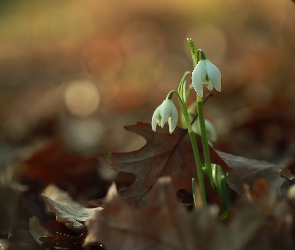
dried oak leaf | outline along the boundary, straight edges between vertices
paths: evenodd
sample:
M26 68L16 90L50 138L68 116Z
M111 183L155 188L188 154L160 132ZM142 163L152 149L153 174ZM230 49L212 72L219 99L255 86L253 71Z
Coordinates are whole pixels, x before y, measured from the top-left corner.
M48 230L41 225L40 220L36 217L31 217L29 221L29 231L34 240L40 245L42 245L42 243L39 239L42 237L50 236L51 234Z
M55 186L52 185L47 187L42 195L42 198L47 206L50 212L56 213L56 220L63 223L70 228L76 230L80 230L85 228L84 223L91 215L95 210L99 210L102 208L86 208L81 204L73 200L66 192L59 189Z
M280 175L280 168L278 165L266 161L256 160L230 154L219 151L215 151L226 163L231 169L227 177L227 182L230 188L236 192L240 195L243 193L243 185L246 184L252 187L255 181L262 178L265 179L276 193L281 196L286 196L289 186L288 180L283 179Z
M61 249L83 249L82 245L85 238L85 234L84 233L77 237L63 234L57 233L53 236L40 237L40 239L39 240L48 246Z
M244 194L237 203L232 214L232 220L228 226L227 231L223 232L223 238L226 239L228 244L224 244L226 241L221 242L220 246L223 245L223 249L231 249L235 250L254 249L264 250L291 249L293 242L291 230L293 226L292 212L286 199L277 196L273 189L265 179L258 179L253 184L253 190L251 193L248 185L244 185ZM228 248L229 243L233 248Z
M268 185L265 180L260 180L254 183L254 193L246 189L231 214L230 220L226 223L222 222L218 215L218 210L216 206L207 206L189 213L176 201L171 177L160 177L152 189L150 202L145 207L133 208L118 193L115 186L111 187L107 195L104 210L96 211L86 223L88 230L88 234L83 245L94 244L103 244L107 250L151 249L162 250L168 249L183 250L239 250L254 249L265 250L290 249L292 242L291 230L292 226L292 216L286 200L279 199Z
M99 159L117 171L130 173L136 176L135 182L130 186L120 192L120 195L133 206L144 206L150 198L150 190L156 182L161 176L171 176L173 186L175 193L180 190L186 190L191 192L191 181L193 177L197 180L197 174L191 144L186 130L177 127L171 135L166 125L163 129L159 128L156 133L151 130L151 125L138 122L137 124L125 127L126 130L143 136L147 142L142 148L136 151L125 153L112 153L106 157ZM205 180L207 198L209 202L218 203L220 202L219 198L210 185L208 180ZM231 170L214 150L210 146L210 153L212 162L222 166L227 171ZM196 135L199 151L201 156L203 155L200 136Z
M295 159L290 159L292 160L287 161L285 165L284 163L284 167L283 165L280 172L280 176L285 179L289 181L290 184L294 184L295 174Z
M171 184L172 180L171 177L162 177L158 179L151 192L151 202L144 207L137 209L130 206L117 192L115 185L112 185L108 192L105 202L105 207L103 210L94 212L90 219L86 223L88 230L88 234L85 240L84 244L102 243L108 250L117 249L125 250L136 249L159 249L163 250L167 249L193 249L193 241L189 238L192 236L188 226L189 218L188 214L184 208L180 206L176 199L174 191Z
M79 236L78 237L60 233L58 232L53 235L44 227L41 224L38 218L36 217L31 217L29 223L29 231L32 236L37 243L41 246L45 245L54 248L76 249L83 249L82 245L86 236L84 232Z

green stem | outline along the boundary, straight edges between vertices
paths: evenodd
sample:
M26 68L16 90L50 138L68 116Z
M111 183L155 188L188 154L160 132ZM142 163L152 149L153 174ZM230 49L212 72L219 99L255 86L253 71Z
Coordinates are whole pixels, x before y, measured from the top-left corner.
M193 131L192 127L187 110L186 105L177 91L173 91L173 93L177 94L182 112L185 118L189 136L191 142L195 160L197 173L198 179L202 200L204 205L207 205L206 195L204 179L203 174L202 165L197 144L195 134ZM195 191L194 189L193 192Z
M198 105L198 118L200 125L201 135L203 150L205 165L205 167L207 175L209 178L211 186L214 187L214 185L212 173L211 159L210 154L208 141L206 128L202 101L198 101L197 103Z
M189 45L192 56L193 62L193 68L195 68L200 59L199 56L199 51L201 50L196 50L196 48L191 38L188 38L187 41L188 41L188 45Z
M190 132L189 135L191 142L194 154L194 158L195 158L197 172L199 185L203 203L205 205L207 205L206 194L204 181L203 174L202 166L200 158L197 144L194 132ZM190 124L189 122L189 126L191 126ZM192 191L195 192L195 190Z
M210 181L211 186L215 185L214 184L213 181L211 165L211 161L207 136L207 131L206 131L204 115L202 101L202 97L200 97L197 93L197 99L198 113L200 124L203 150L205 165L205 170ZM189 45L193 61L193 68L195 68L201 58L199 57L202 56L202 50L197 50L191 38L188 38L188 45Z
M192 184L193 198L195 207L197 207L197 203L196 200L197 202L196 196L197 198L196 193L197 187L196 183L195 178L192 178Z
M223 208L226 210L230 207L231 203L231 200L227 184L225 175L222 175L221 178L220 184L222 203Z

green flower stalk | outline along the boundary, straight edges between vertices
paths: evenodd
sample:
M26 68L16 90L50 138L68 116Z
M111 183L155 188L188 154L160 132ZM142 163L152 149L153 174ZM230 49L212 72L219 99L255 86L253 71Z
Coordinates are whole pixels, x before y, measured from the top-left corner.
M196 50L196 49L191 39L188 39L188 42L192 56L194 69L192 73L192 83L186 88L186 80L190 73L186 71L180 82L177 91L173 90L169 92L166 98L161 105L157 107L152 117L151 125L153 131L156 131L157 124L163 128L167 121L169 126L169 131L171 134L175 130L178 120L178 113L176 108L171 99L174 93L177 95L181 111L180 117L181 123L187 130L191 142L195 160L198 179L197 184L194 178L192 180L192 187L194 200L196 205L196 188L200 194L203 205L207 204L206 192L203 173L206 174L210 182L211 186L215 188L219 194L224 200L223 205L226 209L230 203L229 195L227 191L227 186L225 178L226 174L222 168L214 165L212 169L208 140L208 136L211 141L216 140L216 133L211 123L205 119L204 115L202 97L203 99L203 88L204 86L210 90L216 89L217 91L221 91L221 74L218 68L208 60L202 50ZM204 168L200 159L199 150L197 145L195 133L201 134L201 136L204 158ZM196 102L187 107L187 101L193 89L195 89L197 96ZM198 117L196 120L191 118L197 107L198 113Z
M176 109L171 99L174 93L177 95L182 113L186 122L186 127L188 130L188 132L192 146L193 151L195 160L200 190L201 195L203 204L207 204L205 186L204 182L202 166L200 158L197 144L194 132L193 131L190 119L189 120L189 115L187 111L186 103L185 94L183 94L183 86L187 77L189 74L189 72L186 72L183 77L181 81L179 86L178 91L174 90L170 91L165 100L155 111L152 117L152 122L151 124L154 131L156 130L156 126L158 123L162 128L167 120L169 127L169 132L171 133L175 130L174 123L177 123L178 115L176 115L174 108Z
M191 39L188 39L188 44L189 44L193 60L194 69L192 73L192 84L197 93L197 99L198 117L201 135L204 156L206 173L210 181L211 186L214 186L212 173L211 160L207 135L207 131L205 123L205 119L204 115L202 99L203 95L203 86L207 87L210 91L214 88L219 91L221 91L221 74L218 68L208 60L202 50L196 50L195 46Z

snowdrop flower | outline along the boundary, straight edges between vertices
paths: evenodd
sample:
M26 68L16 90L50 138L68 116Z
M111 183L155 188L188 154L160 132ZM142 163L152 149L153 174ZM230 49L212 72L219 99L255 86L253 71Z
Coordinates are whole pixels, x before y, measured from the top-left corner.
M194 87L195 90L200 97L203 97L203 86L205 86L211 91L214 87L217 91L221 92L221 74L218 68L207 59L203 60L201 59L196 66L192 73L192 83Z
M151 123L153 132L154 131L156 131L156 126L158 125L162 127L163 128L167 120L168 122L169 127L169 131L171 134L174 130L177 124L178 118L178 113L176 108L172 101L173 100L167 99L163 101L163 103L159 106L158 106L154 113L152 117L152 121Z
M207 135L208 140L212 142L218 141L217 140L217 133L214 126L213 125L209 120L205 119L205 124ZM194 132L200 135L201 135L201 131L199 119L197 118L198 119L194 122L192 127Z

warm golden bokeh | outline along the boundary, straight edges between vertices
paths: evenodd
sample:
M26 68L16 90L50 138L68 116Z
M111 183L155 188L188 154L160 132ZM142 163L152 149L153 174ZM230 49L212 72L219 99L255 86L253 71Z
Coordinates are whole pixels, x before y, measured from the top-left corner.
M295 4L289 0L261 1L249 0L233 0L215 1L211 0L183 1L179 0L149 1L96 1L92 0L82 1L16 1L1 2L0 17L0 132L3 144L24 142L40 136L65 136L67 123L72 124L73 119L85 119L86 129L92 120L100 124L96 142L103 151L113 150L132 142L133 138L121 128L137 121L150 122L152 112L163 100L169 90L176 88L184 72L192 69L190 54L186 41L187 37L192 37L197 47L203 49L208 57L222 72L222 93L217 93L206 105L206 115L216 127L222 141L233 135L233 129L250 121L263 117L267 119L277 118L280 122L271 125L270 129L264 131L275 131L278 126L287 119L294 121L295 42ZM108 133L108 141L104 140L100 133ZM236 146L227 147L229 151L239 151ZM248 136L243 134L237 141L242 142ZM294 134L286 136L293 139L287 143L293 144ZM270 134L265 132L268 139Z
M88 81L85 81L81 80L79 81L75 81L67 84L65 91L65 95L64 97L66 106L69 112L74 115L80 117L84 117L88 116L92 114L98 109L100 100L100 95L96 86L96 85Z

